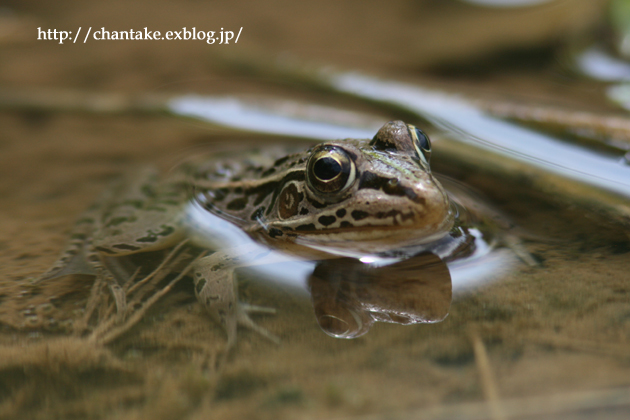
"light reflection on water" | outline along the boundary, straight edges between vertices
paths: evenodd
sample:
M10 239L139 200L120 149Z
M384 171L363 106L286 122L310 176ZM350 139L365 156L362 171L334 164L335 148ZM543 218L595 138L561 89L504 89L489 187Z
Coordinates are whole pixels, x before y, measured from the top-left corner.
M322 140L334 140L342 138L369 138L381 127L376 123L366 127L351 127L346 124L335 124L322 119L307 120L296 117L293 112L293 107L288 107L286 101L279 106L278 102L274 101L275 106L268 107L239 99L235 97L214 97L194 95L173 98L168 105L170 111L177 115L187 116L238 129L270 134L291 136ZM307 114L313 115L322 108L310 106Z
M581 146L560 141L550 135L531 130L489 115L459 96L401 83L381 80L353 73L342 73L323 76L336 90L368 99L401 106L428 120L441 129L454 140L467 143L534 166L542 170L607 190L630 198L630 167L622 164L623 156L607 156ZM170 110L177 115L193 117L239 129L324 140L344 138L371 138L380 122L376 122L368 127L364 124L347 125L333 125L320 120L305 118L304 114L293 114L271 108L264 108L253 103L235 98L219 98L192 96L174 98L170 103Z
M338 90L354 94L364 98L393 103L414 111L428 119L449 133L456 140L473 144L516 160L525 162L543 170L608 190L630 198L630 167L620 164L620 157L614 158L598 154L591 150L575 145L564 143L550 136L489 116L462 98L401 83L380 80L352 73L331 76L329 80Z
M581 71L588 76L598 80L607 82L630 81L630 63L618 58L613 57L602 50L598 48L591 48L579 54L576 58L576 64Z

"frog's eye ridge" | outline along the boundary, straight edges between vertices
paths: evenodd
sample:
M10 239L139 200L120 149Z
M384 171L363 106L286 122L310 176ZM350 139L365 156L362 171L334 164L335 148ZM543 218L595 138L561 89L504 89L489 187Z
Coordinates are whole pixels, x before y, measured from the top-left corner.
M313 151L307 163L307 179L308 183L315 191L326 194L341 192L353 183L355 178L355 168L354 163L345 151L340 147L330 145L321 147Z
M414 144L416 151L421 159L425 160L427 163L430 161L431 151L431 143L428 135L418 128L413 125L408 124L408 129Z

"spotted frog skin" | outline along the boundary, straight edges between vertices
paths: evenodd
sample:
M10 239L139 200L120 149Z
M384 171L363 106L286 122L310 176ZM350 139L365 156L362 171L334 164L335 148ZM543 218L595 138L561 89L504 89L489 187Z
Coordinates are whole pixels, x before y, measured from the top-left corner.
M183 210L187 203L195 201L206 211L232 222L257 241L276 246L295 244L331 252L378 253L413 244L435 241L447 235L455 223L455 211L445 190L431 173L429 164L431 149L429 138L414 126L394 120L384 125L371 140L348 139L321 143L305 151L280 157L267 154L189 164L160 182L153 171L145 171L131 181L107 193L77 224L72 242L58 262L41 280L81 271L106 278L119 310L125 305L118 281L105 262L106 258L169 248L183 240L192 227ZM271 339L276 338L255 324L247 313L262 309L239 302L234 270L240 265L240 254L234 250L220 250L196 262L192 273L196 296L212 317L227 330L229 348L235 344L237 324L248 326Z
M220 170L200 172L193 182L196 189L203 191L203 205L209 211L232 220L248 233L263 240L267 238L360 249L365 252L380 251L385 247L400 247L401 242L430 241L443 236L453 225L454 215L446 192L431 173L429 163L431 149L428 137L415 127L395 120L383 126L371 141L350 139L322 143L304 152L281 157L267 167L251 165L239 166L234 170L225 166Z

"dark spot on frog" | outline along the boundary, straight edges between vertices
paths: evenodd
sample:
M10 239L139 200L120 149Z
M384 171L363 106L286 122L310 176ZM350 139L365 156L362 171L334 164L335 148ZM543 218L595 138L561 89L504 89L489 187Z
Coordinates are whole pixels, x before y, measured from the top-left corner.
M195 286L195 291L196 289L197 294L201 293L206 284L206 280L205 279L201 279ZM201 273L196 273L196 276L200 277L201 275Z
M298 231L314 231L315 229L315 225L312 223L308 224L306 224L297 226L295 230Z
M308 208L304 207L300 210L299 214L302 215L308 215L309 213L309 212Z
M387 212L379 212L375 214L376 218L380 219L392 217L393 218L394 218L401 213L395 210L391 210Z
M136 246L125 244L117 244L112 246L114 248L122 250L126 250L135 251L140 249L141 248Z
M318 219L319 223L320 223L324 226L329 226L336 222L336 220L337 220L335 216L320 216Z
M318 209L322 209L326 207L326 203L321 203L316 201L309 198L308 200L311 205L315 208Z
M272 168L273 170L273 167L279 166L285 163L289 158L288 154L287 156L282 157L276 160L273 165Z
M352 211L351 215L354 220L361 220L366 218L370 215L366 212L358 210L353 210L355 211Z
M132 220L132 218L124 217L116 217L118 218L113 218L106 224L106 228L107 227L117 226L125 222L130 221L135 221L135 219Z
M346 210L344 209L340 209L336 211L336 213L337 217L342 218L346 215Z
M305 162L307 161L305 160L309 158L303 157L297 160L292 161L294 162L289 163L289 168L292 168Z
M228 195L229 191L227 188L220 188L220 189L213 191L213 201L215 202L219 202L221 201Z
M248 202L247 198L245 197L240 197L242 198L238 198L231 201L227 204L227 209L233 211L237 211L242 210L247 206Z
M351 228L354 226L348 221L342 221L340 224L340 228Z
M257 194L257 196L254 202L254 205L258 205L264 201L276 188L278 184L277 182L269 182L271 183L264 184L255 188L252 188L246 191L248 195ZM269 212L271 209L273 204L273 200L269 208Z
M142 238L137 239L137 242L146 243L152 243L157 241L160 236L164 237L169 235L173 233L175 229L171 226L162 225L162 231L154 233L155 232L149 231L149 235L146 236Z
M391 178L381 177L373 172L366 171L361 176L358 189L370 189L381 190L387 194L394 196L407 197L412 201L421 204L425 204L425 198L417 195L411 188L402 186L396 178Z
M275 228L271 228L268 233L271 238L275 238L283 235L283 232L279 229Z

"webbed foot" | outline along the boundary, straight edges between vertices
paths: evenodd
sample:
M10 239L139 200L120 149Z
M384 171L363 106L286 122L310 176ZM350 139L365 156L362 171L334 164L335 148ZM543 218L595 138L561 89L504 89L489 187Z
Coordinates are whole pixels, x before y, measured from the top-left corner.
M237 284L234 275L234 271L237 266L235 258L231 258L220 251L198 261L193 270L195 295L199 301L206 309L212 318L224 328L228 336L227 349L231 349L236 343L238 325L247 327L273 342L279 344L279 338L257 324L250 318L249 313L275 313L275 309L251 305L239 301Z

